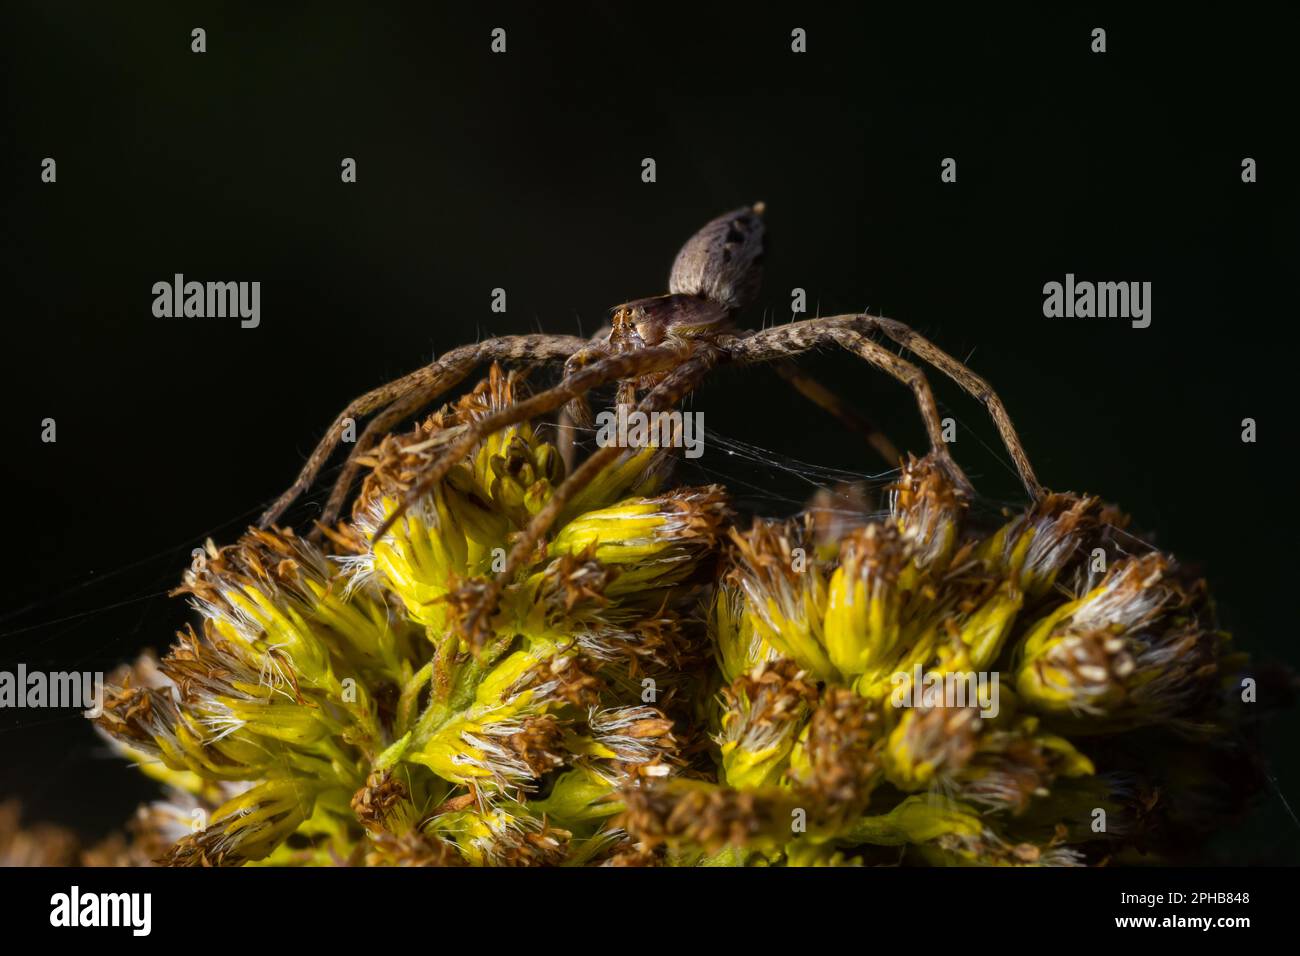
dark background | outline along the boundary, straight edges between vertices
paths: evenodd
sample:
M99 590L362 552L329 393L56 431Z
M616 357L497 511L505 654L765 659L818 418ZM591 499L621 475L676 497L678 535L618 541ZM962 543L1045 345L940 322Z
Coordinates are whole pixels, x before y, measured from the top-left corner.
M3 583L0 587L0 668L109 669L149 645L163 651L188 612L166 593L206 536L228 543L292 478L314 442L346 400L455 346L496 333L595 331L613 303L662 291L674 251L706 218L749 201L765 199L770 241L762 303L744 316L750 324L789 320L789 289L801 285L822 315L868 308L909 322L995 383L1047 485L1102 494L1210 579L1227 626L1258 658L1295 663L1294 480L1283 451L1295 433L1289 327L1295 320L1294 92L1290 27L1252 6L1145 20L1103 7L1062 14L918 11L914 16L814 6L571 4L485 11L239 4L66 4L34 1L6 5L3 224ZM0 713L0 795L22 796L30 815L101 834L153 789L103 747L75 714ZM711 431L795 459L864 472L879 467L863 447L764 370L726 370L694 399ZM1276 788L1216 851L1222 860L1300 860L1300 831L1278 794L1300 805L1296 711L1280 715L1269 737ZM179 272L192 279L261 281L262 327L245 331L235 319L154 319L151 286ZM1154 321L1044 319L1041 286L1070 272L1082 279L1152 281ZM910 393L844 355L825 353L807 364L881 423L900 447L925 448ZM955 452L990 501L1016 501L1019 487L983 410L936 374L931 379L960 432ZM775 512L809 490L788 470L708 456L702 465L765 490ZM488 52L492 27L508 29L508 53ZM790 53L790 29L808 29L809 53ZM1108 29L1108 53L1088 51L1094 25ZM359 183L340 183L341 158L356 157ZM490 312L490 289L507 288L509 313ZM58 160L58 184L39 182L43 157ZM190 29L207 29L208 53L190 53ZM941 184L939 162L957 158L958 183ZM1241 183L1242 157L1257 159L1259 183ZM1258 420L1258 444L1240 441L1242 418ZM58 443L40 442L42 418L57 419ZM657 159L658 183L640 182L644 156Z

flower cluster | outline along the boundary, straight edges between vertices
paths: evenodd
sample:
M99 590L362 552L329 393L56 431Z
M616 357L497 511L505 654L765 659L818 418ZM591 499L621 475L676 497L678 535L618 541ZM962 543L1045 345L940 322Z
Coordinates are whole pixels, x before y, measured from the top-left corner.
M251 531L232 547L207 547L180 587L202 616L201 627L184 631L162 661L146 658L113 677L98 724L119 749L168 786L172 800L151 809L149 833L172 864L309 863L567 864L614 859L631 848L612 820L622 809L618 791L674 775L682 764L673 708L691 700L708 651L689 624L708 581L726 513L725 496L714 486L661 492L665 453L654 447L629 450L566 508L553 536L503 593L486 641L471 647L458 623L484 580L500 569L516 535L550 498L564 473L560 454L526 423L490 436L375 542L372 537L441 448L475 421L515 401L519 382L495 370L475 391L406 434L387 436L366 461L371 469L348 522L327 532L335 555L286 530Z
M712 632L722 684L712 721L718 764L716 779L676 779L628 793L625 824L636 839L677 863L792 865L908 862L997 865L1068 864L1122 858L1202 806L1204 780L1181 779L1182 792L1163 790L1186 766L1183 742L1192 739L1205 750L1229 735L1231 662L1200 582L1192 582L1168 556L1137 546L1120 515L1088 497L1053 495L982 534L964 499L931 460L909 461L883 515L863 510L854 521L817 521L815 512L784 522L758 520L745 534L732 530L732 557L712 606Z
M470 394L403 433L389 435L362 459L369 472L347 522L323 531L325 546L286 530L252 530L231 547L207 546L180 587L201 615L160 661L149 655L113 676L98 726L117 748L167 787L168 799L140 810L117 861L182 864L561 865L1071 864L1133 858L1207 824L1232 801L1209 786L1211 755L1230 751L1241 724L1235 665L1202 584L1125 530L1125 518L1089 496L1049 495L1020 514L980 515L931 459L908 460L885 508L875 511L860 490L841 496L839 508L738 527L718 486L665 489L671 457L658 447L629 449L565 505L550 535L504 587L483 626L481 598L529 521L551 502L565 472L560 452L527 422L489 436L388 527L409 492L468 427L517 400L523 383L496 370Z

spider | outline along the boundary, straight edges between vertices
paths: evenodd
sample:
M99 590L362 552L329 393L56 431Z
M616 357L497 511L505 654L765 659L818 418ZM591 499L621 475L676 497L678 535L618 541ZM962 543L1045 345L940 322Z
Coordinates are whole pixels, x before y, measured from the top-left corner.
M317 526L328 526L337 519L367 451L396 424L434 402L485 363L564 364L561 382L464 427L374 535L378 541L412 503L437 485L480 441L505 427L554 412L578 424L591 422L586 396L601 385L617 384L619 401L647 413L673 408L718 365L771 363L801 393L864 434L891 467L899 463L897 451L869 421L849 411L834 395L797 369L790 357L826 345L839 345L912 389L928 434L931 455L965 493L974 494L970 482L947 450L936 402L923 370L870 337L878 332L950 377L986 406L1030 496L1036 501L1044 494L1001 400L985 380L901 322L864 313L808 319L757 331L737 329L732 317L758 295L764 244L763 203L730 211L708 222L681 247L671 269L667 294L627 302L614 308L609 325L590 340L574 336L538 334L498 337L452 350L430 364L358 397L340 413L293 483L259 519L260 527L270 526L314 482L353 419L374 414L345 463ZM567 502L625 450L613 445L599 448L569 472L512 547L502 571L488 583L479 582L467 624L474 630L490 615L502 590L542 541Z

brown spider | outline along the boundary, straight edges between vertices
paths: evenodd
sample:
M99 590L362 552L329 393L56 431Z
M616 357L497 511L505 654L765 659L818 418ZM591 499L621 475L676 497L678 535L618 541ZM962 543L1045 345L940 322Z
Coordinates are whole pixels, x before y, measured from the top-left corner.
M972 493L970 482L948 452L934 396L922 370L870 338L878 331L946 374L986 406L1029 494L1036 500L1044 495L1002 402L983 379L901 322L866 314L814 318L758 331L736 330L731 319L756 296L760 282L764 235L762 203L729 212L707 223L680 249L670 273L668 294L629 302L614 308L610 325L593 339L543 334L499 337L453 350L431 364L358 397L343 410L307 461L296 481L260 518L262 528L271 524L312 484L341 439L348 420L378 412L361 435L333 489L319 524L332 525L343 507L364 455L384 433L464 380L476 367L489 362L544 364L564 361L562 382L466 426L374 535L377 541L414 501L436 486L481 440L508 426L554 412L582 423L591 421L585 396L595 388L616 382L619 401L646 413L670 409L699 384L712 368L722 363L777 363L779 372L807 397L865 433L875 448L894 466L899 459L892 446L866 420L852 414L832 394L797 370L790 357L830 343L841 346L912 388L929 436L932 455L964 491ZM625 450L613 445L599 448L567 476L513 546L502 572L479 590L475 627L496 604L496 598L544 537L569 500Z

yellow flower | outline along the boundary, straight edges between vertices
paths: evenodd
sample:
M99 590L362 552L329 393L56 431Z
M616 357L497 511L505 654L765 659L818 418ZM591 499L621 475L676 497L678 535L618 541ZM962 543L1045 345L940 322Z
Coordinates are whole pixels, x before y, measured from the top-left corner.
M1172 718L1212 692L1217 672L1220 636L1208 626L1202 588L1185 588L1168 558L1154 553L1116 562L1102 582L1079 599L1065 604L1035 624L1020 648L1016 685L1027 706L1044 713L1096 718L1077 722L1076 730L1104 731Z
M827 583L824 569L809 556L806 527L756 521L749 533L730 532L735 548L735 563L727 581L745 594L754 634L820 680L839 677L828 653L823 635L824 614L827 602Z
M720 723L721 731L716 738L720 745L723 764L723 779L733 786L751 788L777 783L785 771L789 755L816 699L816 689L789 660L776 664L756 666L749 674L740 676L723 692L724 708Z
M137 843L117 855L179 864L562 865L1076 865L1158 839L1148 821L1203 817L1210 774L1191 752L1157 736L1169 731L1237 739L1218 683L1229 662L1204 589L1158 552L1116 555L1114 534L1124 520L1089 496L1049 495L1018 515L986 521L932 458L908 459L882 513L861 490L829 520L759 518L739 532L721 486L663 488L672 456L660 448L628 449L565 506L548 540L493 586L518 538L565 478L561 457L538 422L522 422L478 442L376 542L373 535L467 428L518 400L523 382L496 369L469 394L401 434L388 435L361 460L371 469L346 521L327 530L325 548L285 530L251 530L230 547L207 546L182 580L203 621L183 631L161 662L146 656L108 680L98 727L122 754L167 788L168 802L141 811ZM1138 727L1161 744L1152 744L1113 738ZM476 602L492 587L501 591L489 617ZM1091 824L1098 810L1114 824L1099 835Z
M712 487L679 491L652 498L635 498L583 514L562 527L550 546L550 556L585 554L619 572L606 592L613 596L677 584L691 574L705 554L713 548L726 511L725 499L720 488Z

